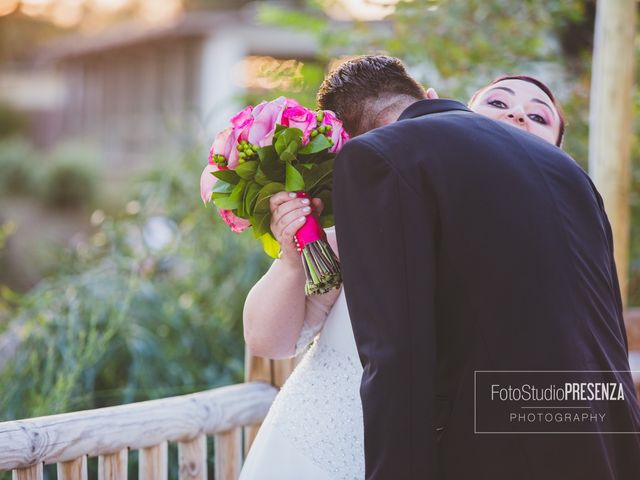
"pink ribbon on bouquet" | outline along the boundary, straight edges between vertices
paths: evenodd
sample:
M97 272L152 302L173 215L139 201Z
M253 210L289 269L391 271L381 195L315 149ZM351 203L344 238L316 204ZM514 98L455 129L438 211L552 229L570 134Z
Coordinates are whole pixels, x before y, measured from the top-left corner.
M297 232L294 236L297 248L297 250L301 253L305 246L308 244L318 240L327 240L326 234L315 215L312 211L312 214L306 216L306 219L304 224ZM309 198L306 192L296 192L298 198Z

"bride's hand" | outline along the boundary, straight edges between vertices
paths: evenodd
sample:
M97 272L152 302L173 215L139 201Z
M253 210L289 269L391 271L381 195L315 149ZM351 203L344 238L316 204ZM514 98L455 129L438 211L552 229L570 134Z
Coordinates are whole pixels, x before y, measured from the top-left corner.
M309 204L309 199L296 197L295 193L282 191L271 196L270 201L270 208L272 216L270 226L272 233L280 244L281 252L280 260L298 268L302 268L302 263L300 260L300 254L297 250L293 236L300 228L304 223L302 220L313 211L318 215L322 212L323 204L321 198L312 198Z

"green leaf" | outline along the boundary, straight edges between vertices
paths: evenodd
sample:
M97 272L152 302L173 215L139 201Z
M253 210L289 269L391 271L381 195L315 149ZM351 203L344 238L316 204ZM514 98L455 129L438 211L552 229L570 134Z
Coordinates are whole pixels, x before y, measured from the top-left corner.
M254 178L258 164L258 160L253 160L251 161L246 161L240 164L236 167L235 171L240 178L247 180L251 180Z
M335 224L334 216L332 215L322 215L319 220L322 227L323 228L328 228L334 226Z
M284 183L285 170L283 164L280 160L273 146L266 147L258 148L258 153L260 160L260 167L267 178L274 182L279 182Z
M323 205L322 216L331 215L333 214L332 195L331 190L325 189L316 193L308 193L312 197L321 198Z
M295 191L303 191L305 188L305 183L303 177L300 173L294 166L287 162L286 165L286 174L285 189L290 192Z
M214 200L215 205L219 207L225 209L232 210L241 209L237 214L241 215L243 213L242 202L245 188L247 181L243 179L240 179L237 185L234 186L233 189L228 197L221 197ZM246 216L242 217L246 219Z
M329 148L333 145L329 141L329 139L324 135L320 134L313 138L307 145L300 149L298 153L305 155L314 154Z
M331 186L333 170L334 158L331 158L318 164L313 168L303 172L306 191L311 195L326 183L327 188Z
M251 222L252 224L255 238L259 238L265 234L270 233L271 211L265 212L257 212L253 217Z
M223 196L225 197L214 198L212 199L214 204L219 208L228 210L232 210L237 209L239 205L239 201L237 199L233 199L229 196Z
M246 190L246 195L244 200L245 210L249 216L253 216L255 204L256 204L258 194L262 188L259 184L255 182L251 182Z
M272 181L265 175L260 166L258 166L254 179L254 181L261 185L262 186L266 185Z
M282 154L285 150L295 155L297 152L302 142L302 130L295 128L287 128L281 132L274 144L275 149L278 155L282 158Z
M260 237L265 253L273 258L277 258L280 251L280 245L270 232L264 234Z
M276 182L267 184L259 191L254 209L256 213L257 212L263 213L266 212L270 212L269 199L272 195L281 191L285 190L284 184Z
M296 155L287 150L284 150L280 156L281 160L282 160L287 163L290 163L296 160Z
M233 185L237 184L240 178L237 173L233 170L218 170L213 172L212 171L212 175L223 181Z
M231 184L220 180L217 181L212 190L211 196L211 200L214 201L214 205L216 202L213 200L220 198L225 198L229 196L235 186Z

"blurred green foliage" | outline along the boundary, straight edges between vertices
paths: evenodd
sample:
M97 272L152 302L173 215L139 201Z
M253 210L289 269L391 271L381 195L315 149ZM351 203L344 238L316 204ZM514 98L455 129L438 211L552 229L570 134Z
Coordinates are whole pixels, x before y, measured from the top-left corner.
M0 142L0 195L22 195L32 193L35 186L34 170L33 167L35 160L35 153L29 144L25 141L17 137L6 140Z
M140 184L140 195L120 214L102 219L95 215L101 223L89 242L61 253L59 273L43 281L34 289L21 297L13 313L15 321L24 323L21 329L22 342L14 358L0 366L0 415L3 420L111 405L196 391L243 381L243 348L241 314L245 295L270 262L252 236L234 234L223 223L214 209L201 206L197 184L206 151L198 148L180 161L154 172Z
M101 175L98 166L98 152L84 145L69 143L60 145L49 155L38 178L39 182L38 187L42 200L52 207L64 208L76 206L91 205L96 199L98 188L98 182Z
M9 105L3 102L0 102L0 140L21 135L26 133L29 123L27 116L22 112L16 110Z

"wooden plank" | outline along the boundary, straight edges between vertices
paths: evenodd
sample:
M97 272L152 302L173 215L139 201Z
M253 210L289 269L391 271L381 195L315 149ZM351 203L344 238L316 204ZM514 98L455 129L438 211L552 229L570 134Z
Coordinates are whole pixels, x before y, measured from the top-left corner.
M281 388L294 369L295 367L295 358L291 358L289 359L277 360L273 360L273 385L278 388Z
M272 384L273 380L273 362L268 359L251 355L250 348L246 347L245 350L245 382L250 382L259 381ZM260 426L260 422L256 422L255 424L247 426L244 430L244 448L245 452L248 452L256 436Z
M57 472L58 480L87 480L87 457L83 455L82 457L66 462L61 462L57 464Z
M623 304L627 304L630 212L629 197L631 170L631 149L633 118L633 110L635 45L636 0L597 0L590 101L589 172L602 196L613 234L614 252Z
M179 480L207 480L207 453L206 448L207 444L205 435L202 434L191 440L178 442L179 474Z
M242 432L240 428L236 428L229 431L216 434L214 438L215 464L215 480L236 480L239 476L242 463Z
M123 449L115 453L106 455L100 455L98 465L98 480L127 480L128 449Z
M92 410L0 423L0 471L26 467L38 462L55 463L74 460L84 455L97 456L114 452L127 448L138 449L157 445L166 440L170 442L193 437L201 433L212 435L238 426L258 423L264 418L277 392L275 388L262 382L235 385L176 397Z
M160 444L152 447L140 449L139 454L139 480L167 480L168 476L168 442L165 441Z
M249 382L260 381L272 384L273 380L272 361L261 357L253 356L248 347L245 350L245 382Z
M39 463L34 465L24 468L13 470L12 475L13 480L43 480L43 463Z

